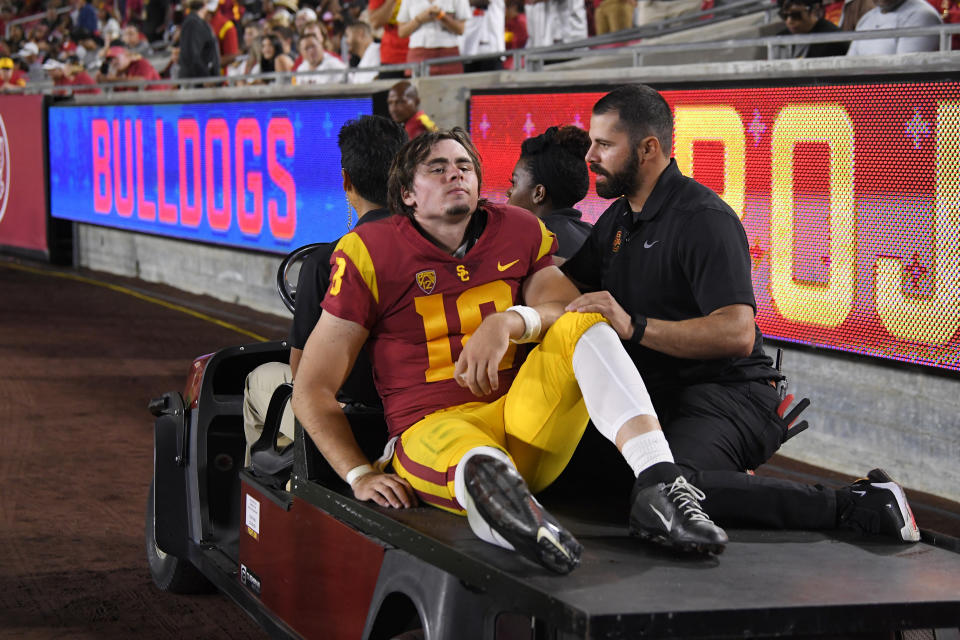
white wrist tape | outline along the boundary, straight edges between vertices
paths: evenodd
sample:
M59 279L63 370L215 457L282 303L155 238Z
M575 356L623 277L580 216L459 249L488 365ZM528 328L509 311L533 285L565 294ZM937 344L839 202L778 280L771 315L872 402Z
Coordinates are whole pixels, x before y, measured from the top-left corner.
M532 308L527 306L516 305L508 308L507 311L513 311L518 313L524 321L524 332L518 339L511 339L511 341L518 344L531 342L535 341L539 338L541 330L541 320L539 312Z
M346 476L346 481L351 487L356 480L363 476L374 472L376 470L369 464L363 464L351 469Z

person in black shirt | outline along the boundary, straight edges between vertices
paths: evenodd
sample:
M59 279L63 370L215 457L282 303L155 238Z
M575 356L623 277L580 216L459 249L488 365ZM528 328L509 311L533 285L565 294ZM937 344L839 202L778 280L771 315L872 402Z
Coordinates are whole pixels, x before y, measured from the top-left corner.
M217 0L193 0L188 4L189 12L181 27L179 60L180 66L179 77L184 79L217 76L220 72L220 61L219 42L208 22L208 15L217 10ZM201 85L189 85L194 88Z
M344 188L348 204L359 216L357 225L387 217L390 213L386 208L389 169L394 157L407 140L406 132L401 125L381 116L364 116L344 124L338 135ZM296 293L294 317L288 339L290 350L289 366L278 362L264 364L250 372L246 381L243 410L245 434L249 461L249 449L262 432L269 402L276 387L295 378L304 346L321 314L321 303L327 289L330 277L330 259L338 239L320 246L306 257L301 266ZM372 371L365 352L361 352L350 375L338 394L338 399L345 404L356 404L374 408L380 407L381 403L373 384ZM293 439L293 415L289 403L281 421L279 445L283 446Z
M147 0L146 5L146 18L142 30L149 42L153 43L163 40L167 29L171 23L172 17L172 3L168 0ZM90 29L91 33L97 29Z
M601 215L584 245L562 268L586 292L567 306L567 310L602 313L620 336L646 384L676 463L687 472L687 478L707 495L703 508L720 525L807 529L851 528L914 542L920 535L902 490L879 468L847 489L836 490L743 473L760 466L778 449L789 427L778 411L781 401L775 385L781 376L763 350L763 339L756 322L747 239L737 215L716 193L681 174L671 155L673 124L670 108L657 91L641 84L617 88L595 103L590 126L591 146L586 156L599 196L617 200Z
M515 166L511 179L511 187L507 190L508 203L530 210L557 237L558 249L553 261L558 265L570 258L580 247L590 233L591 225L581 219L581 212L573 207L585 197L589 189L589 174L583 158L590 146L589 134L579 127L570 125L559 128L551 127L543 134L525 140L521 146L521 155Z
M786 25L777 35L794 35L824 33L841 32L840 28L823 17L823 5L821 0L781 0L779 15ZM850 45L849 41L834 42L798 45L791 45L787 47L790 58L808 58L838 56L845 56Z

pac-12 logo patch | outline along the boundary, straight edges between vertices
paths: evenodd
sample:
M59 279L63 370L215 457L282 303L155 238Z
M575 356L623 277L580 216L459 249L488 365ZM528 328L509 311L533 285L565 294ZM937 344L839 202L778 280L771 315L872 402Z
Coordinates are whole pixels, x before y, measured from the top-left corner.
M0 220L3 219L7 206L11 186L10 179L10 152L8 139L4 121L0 116Z
M436 285L436 273L433 269L421 271L416 274L416 282L419 287L424 293L429 294L433 291Z

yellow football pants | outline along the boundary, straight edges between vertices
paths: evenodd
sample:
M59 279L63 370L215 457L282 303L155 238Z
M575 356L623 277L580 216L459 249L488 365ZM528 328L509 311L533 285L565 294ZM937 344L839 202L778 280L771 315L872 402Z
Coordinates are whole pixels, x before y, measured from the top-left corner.
M589 420L580 389L574 376L572 358L575 346L585 331L595 324L606 320L599 314L565 313L546 333L541 344L531 351L507 393L492 403L472 402L436 411L414 424L401 435L392 462L395 472L409 481L422 501L458 513L464 513L454 494L455 468L465 453L479 446L497 447L509 455L533 492L542 490L555 480L570 460Z

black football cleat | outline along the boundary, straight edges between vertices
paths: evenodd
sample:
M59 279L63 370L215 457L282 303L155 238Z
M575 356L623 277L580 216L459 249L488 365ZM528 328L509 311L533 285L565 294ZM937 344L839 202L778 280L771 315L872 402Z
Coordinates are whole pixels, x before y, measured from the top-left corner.
M469 458L464 469L464 478L466 489L483 519L522 555L559 574L567 574L578 566L583 546L552 516L533 497L523 479L513 467L494 457L478 454Z
M850 503L840 515L839 528L856 530L864 533L892 537L903 542L915 542L920 540L920 533L903 489L883 469L872 469L867 476L840 490L849 494Z
M682 476L678 476L671 484L661 483L645 487L635 486L632 494L629 529L631 535L669 547L689 552L722 554L728 541L726 533L711 520L699 505L706 496Z

